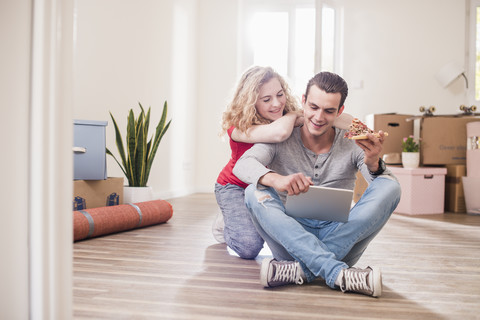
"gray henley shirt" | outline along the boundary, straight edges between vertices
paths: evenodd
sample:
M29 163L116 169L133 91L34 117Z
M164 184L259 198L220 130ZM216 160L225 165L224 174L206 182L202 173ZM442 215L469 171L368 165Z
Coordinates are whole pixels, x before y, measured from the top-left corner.
M267 173L272 171L282 175L288 175L301 172L306 176L312 177L314 185L354 190L357 170L360 170L368 183L377 177L370 174L368 169L364 162L364 151L352 140L343 138L346 130L335 128L335 136L333 144L329 152L320 154L316 154L305 147L301 138L301 127L296 127L289 138L283 142L274 144L257 143L243 154L234 167L233 173L240 179L246 183L260 187L258 180ZM389 176L395 178L388 168L381 176ZM285 204L286 192L279 192L280 197Z

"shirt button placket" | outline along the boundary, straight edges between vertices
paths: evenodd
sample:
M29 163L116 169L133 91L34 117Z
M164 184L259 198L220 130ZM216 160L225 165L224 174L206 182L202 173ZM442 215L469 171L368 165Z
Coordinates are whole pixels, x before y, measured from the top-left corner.
M317 162L314 167L314 184L317 185L318 185L319 181L319 166Z

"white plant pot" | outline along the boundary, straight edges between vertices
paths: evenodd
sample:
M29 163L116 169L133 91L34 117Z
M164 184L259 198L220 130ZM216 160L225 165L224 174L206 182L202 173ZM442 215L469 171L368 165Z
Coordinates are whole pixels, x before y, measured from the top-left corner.
M409 168L411 169L418 168L420 163L420 153L418 152L402 152L402 163L404 168Z
M134 187L124 186L124 190L123 201L125 204L130 203L135 203L149 201L153 200L153 192L151 187Z

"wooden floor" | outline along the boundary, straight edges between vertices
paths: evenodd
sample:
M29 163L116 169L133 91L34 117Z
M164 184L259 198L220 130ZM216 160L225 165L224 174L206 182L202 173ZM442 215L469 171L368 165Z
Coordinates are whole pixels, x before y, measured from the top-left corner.
M217 244L211 234L211 223L218 210L213 194L197 194L169 200L174 209L173 218L165 224L74 243L74 319L423 319L480 319L480 217L463 214L450 214L419 216L394 215L367 250L358 265L365 266L369 264L382 267L384 294L379 299L330 289L320 280L301 286L296 285L265 289L258 283L260 259L247 261L228 254L224 244Z

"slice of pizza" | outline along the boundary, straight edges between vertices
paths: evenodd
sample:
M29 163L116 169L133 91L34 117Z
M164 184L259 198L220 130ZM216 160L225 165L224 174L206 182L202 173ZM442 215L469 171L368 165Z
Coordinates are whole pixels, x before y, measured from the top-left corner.
M367 134L370 133L374 134L375 136L379 137L379 134L370 129L362 122L357 118L354 118L351 123L349 127L349 130L345 133L344 138L352 139L354 140L367 139ZM388 136L388 132L384 132L384 136Z

